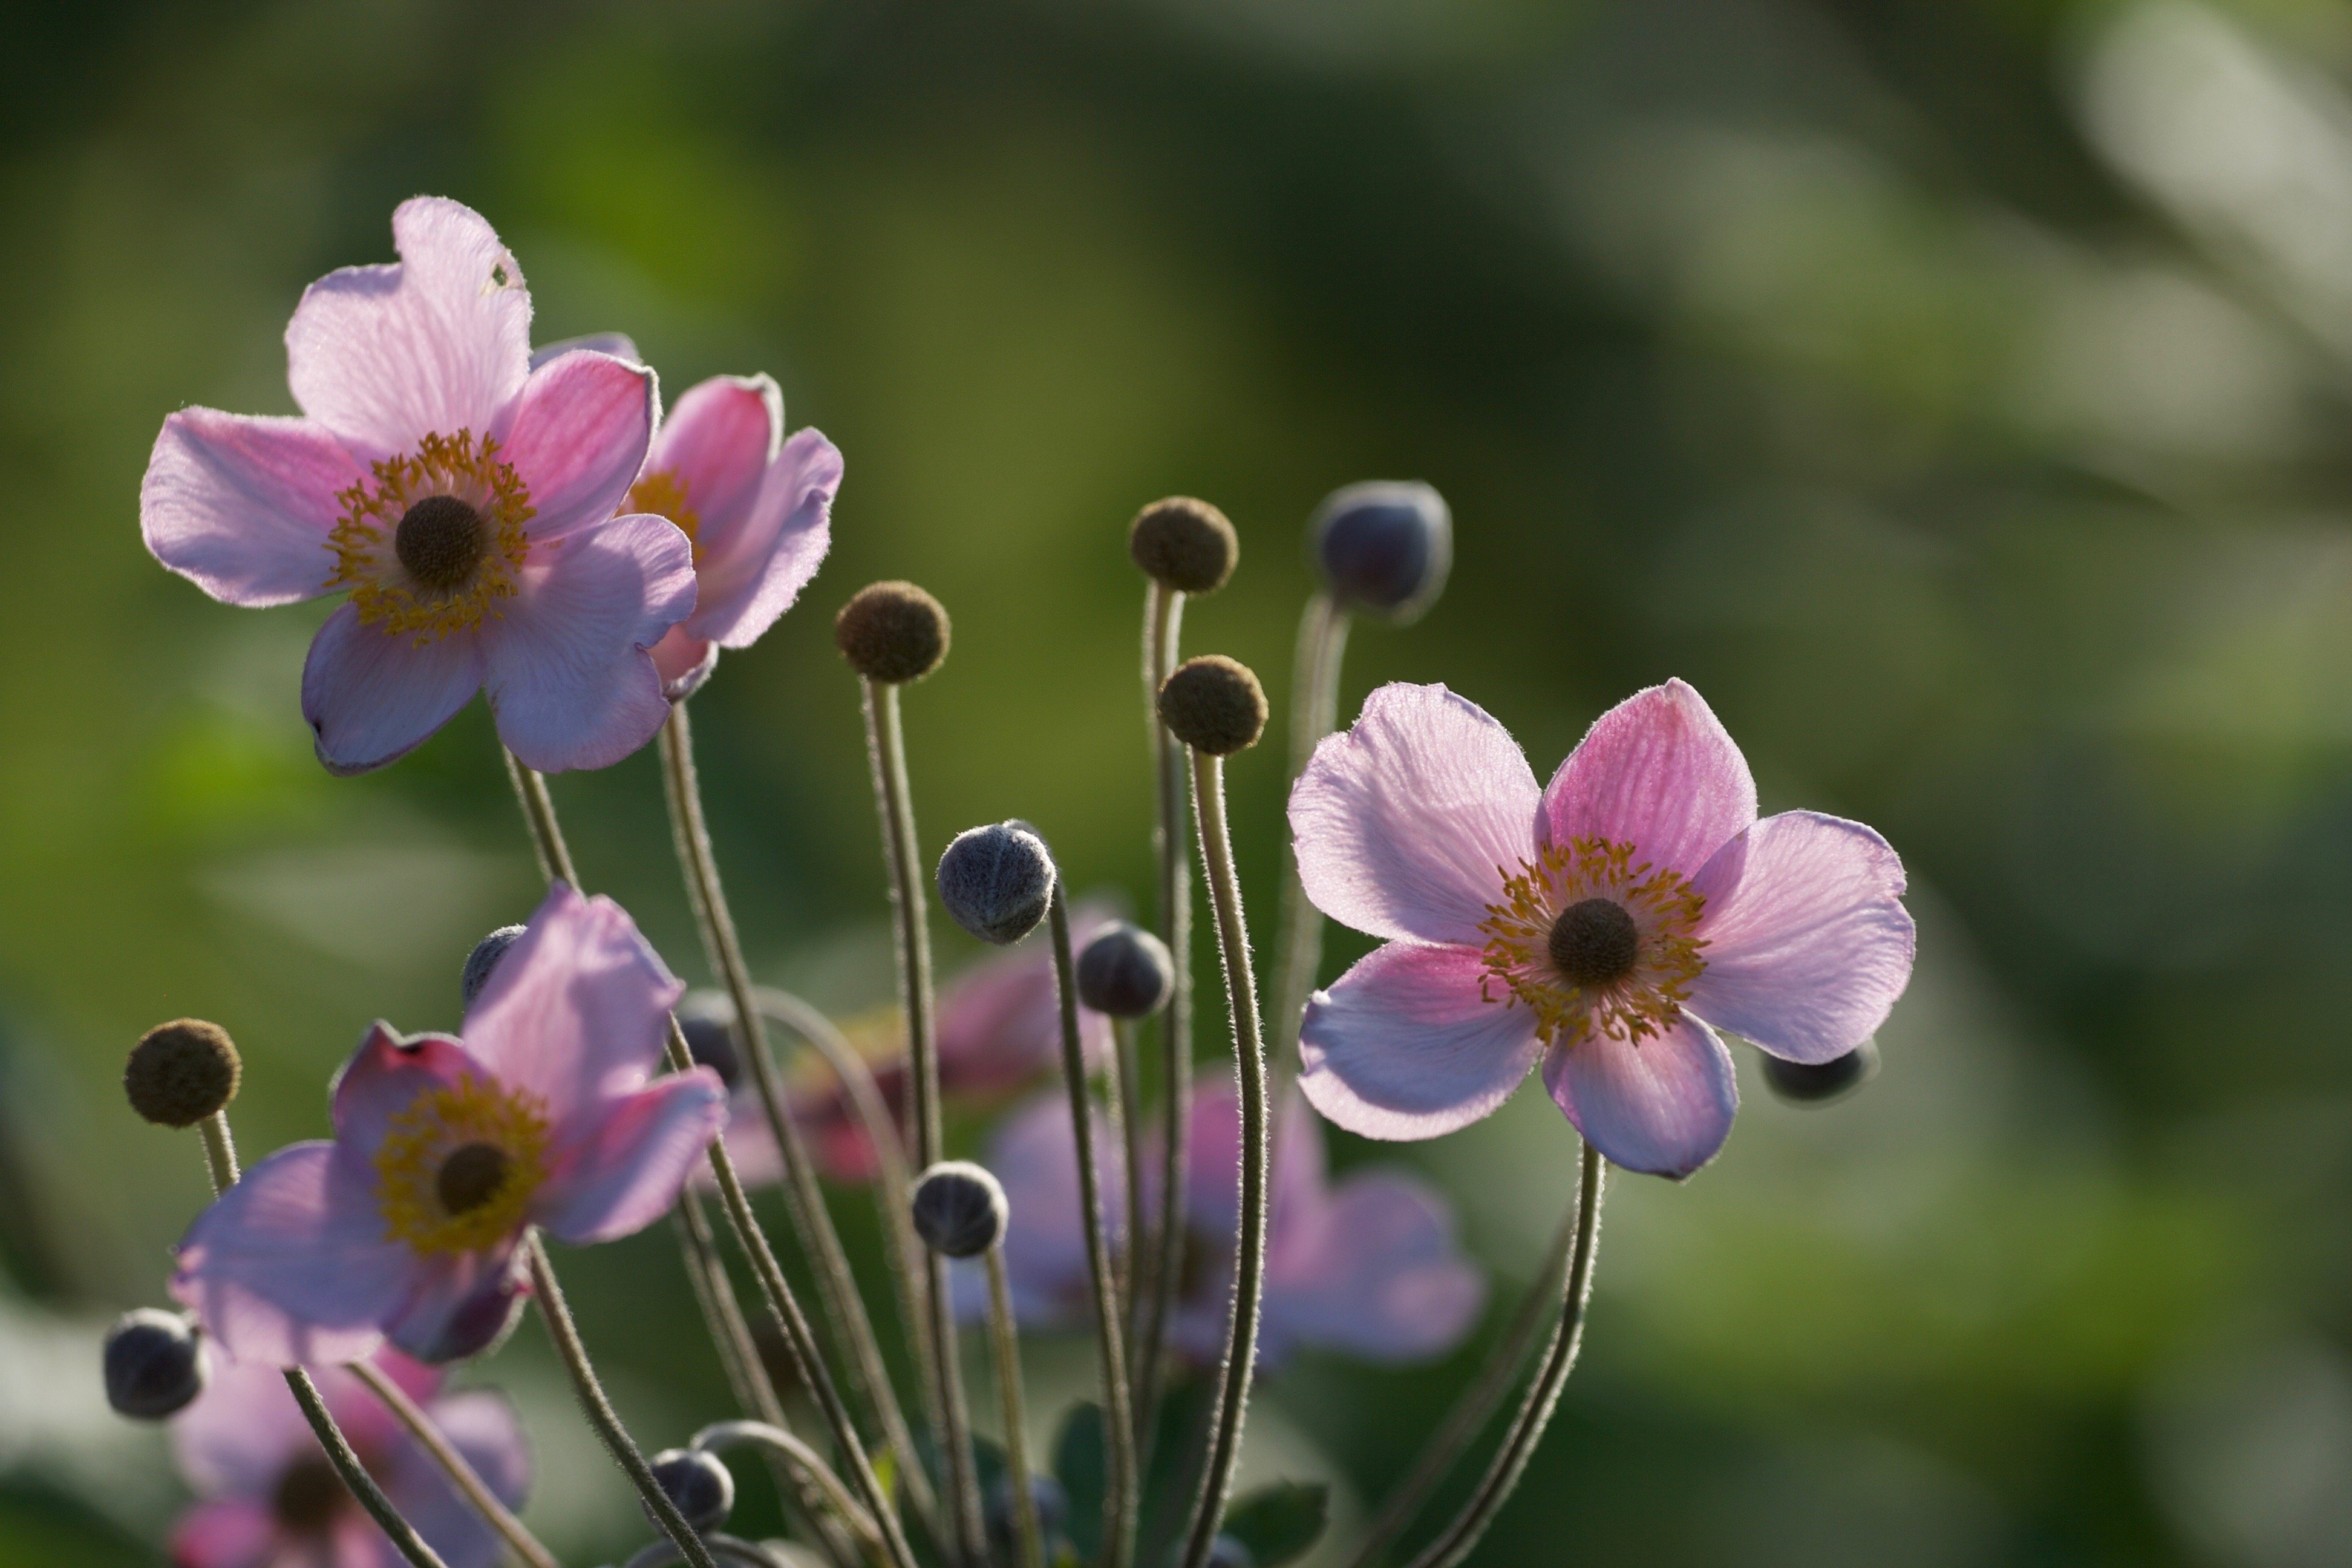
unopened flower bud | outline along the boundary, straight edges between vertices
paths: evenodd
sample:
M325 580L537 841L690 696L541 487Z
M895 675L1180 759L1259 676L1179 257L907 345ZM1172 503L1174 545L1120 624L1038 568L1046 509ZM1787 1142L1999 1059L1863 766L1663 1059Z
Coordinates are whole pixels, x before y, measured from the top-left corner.
M1146 506L1131 524L1129 544L1131 558L1145 574L1168 587L1194 596L1213 592L1228 581L1238 559L1238 537L1233 525L1221 510L1207 502L1189 497L1171 497Z
M835 618L835 643L850 665L862 677L883 684L898 685L919 680L937 668L948 652L950 634L949 616L936 598L911 583L887 580L863 588L845 604Z
M1255 1568L1255 1556L1242 1541L1229 1533L1220 1532L1213 1541L1206 1561L1207 1568Z
M742 1063L733 1031L734 1009L730 999L716 992L696 992L685 996L676 1013L691 1058L696 1064L711 1068L730 1091L736 1087L742 1072Z
M938 865L936 880L943 907L958 924L973 935L996 945L1008 945L1026 935L1045 918L1055 883L1055 868L1048 847L1036 834L1018 823L1007 822L969 829L951 841Z
M227 1032L218 1025L199 1019L184 1018L160 1025L147 1032L130 1053L124 1077L125 1093L134 1111L152 1123L176 1128L191 1127L226 1107L238 1091L241 1068L237 1052Z
M469 1010L488 982L498 963L512 945L525 934L527 927L517 924L501 927L488 934L476 944L465 961L461 973L461 999L463 1009Z
M1174 967L1169 950L1155 935L1124 921L1108 927L1087 944L1076 960L1076 988L1081 1002L1090 1009L1114 1017L1134 1019L1150 1016L1165 1004L1173 987Z
M1157 705L1162 721L1180 742L1203 753L1218 756L1232 755L1256 743L1269 716L1266 700L1255 673L1229 657L1212 655L1189 659L1170 675L1160 689Z
M1008 1204L999 1181L982 1166L962 1160L937 1163L919 1177L910 1202L914 1228L927 1247L950 1258L969 1258L983 1254L1003 1236L1009 1218Z
M1009 1472L1000 1475L989 1488L984 1505L984 1520L992 1541L1009 1554L1014 1547L1017 1526L1013 1477ZM1033 1475L1028 1483L1041 1533L1049 1543L1066 1528L1069 1511L1068 1493L1055 1478L1046 1475Z
M124 1313L109 1331L103 1343L103 1371L108 1402L118 1414L139 1419L160 1420L184 1410L203 1390L207 1373L201 1339L191 1321L182 1315L155 1309L139 1309Z
M648 1465L666 1496L698 1533L712 1531L726 1522L735 1500L735 1485L728 1467L713 1454L695 1449L669 1449L653 1456ZM649 1519L655 1518L649 1506L646 1510Z
M1832 1103L1854 1092L1876 1072L1880 1057L1874 1040L1865 1040L1863 1045L1826 1062L1811 1065L1789 1061L1768 1053L1762 1055L1763 1074L1768 1086L1778 1098L1793 1104L1818 1106Z
M1343 608L1402 623L1417 618L1441 593L1451 565L1452 531L1449 509L1436 490L1421 482L1373 481L1346 486L1324 499L1309 523L1310 557L1334 600Z

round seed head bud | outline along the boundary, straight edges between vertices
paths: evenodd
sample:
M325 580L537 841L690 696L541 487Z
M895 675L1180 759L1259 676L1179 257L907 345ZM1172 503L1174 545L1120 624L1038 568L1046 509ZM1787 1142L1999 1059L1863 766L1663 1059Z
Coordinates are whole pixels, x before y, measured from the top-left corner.
M869 585L853 595L835 617L835 644L858 675L883 684L905 684L919 679L936 668L949 651L950 630L947 612L932 595L909 582L887 581Z
M1174 968L1169 950L1154 934L1122 921L1096 936L1078 955L1076 963L1076 988L1082 1004L1093 1010L1118 1018L1139 1019L1155 1013L1165 1004L1173 988Z
M1009 1554L1014 1547L1017 1529L1013 1477L1009 1472L998 1476L989 1488L984 1502L984 1519L991 1540ZM1037 1514L1041 1533L1049 1543L1066 1529L1069 1512L1068 1493L1055 1478L1046 1475L1033 1475L1029 1479L1031 1497Z
M137 1419L162 1420L187 1406L205 1386L206 1366L200 1336L189 1320L179 1314L154 1309L139 1309L123 1314L108 1331L103 1343L103 1372L108 1401L116 1413Z
M1168 587L1190 595L1204 595L1222 587L1232 574L1238 559L1238 539L1234 528L1223 512L1207 502L1189 497L1171 497L1145 507L1130 526L1130 556L1145 574Z
M1866 1040L1860 1047L1822 1064L1801 1064L1763 1053L1763 1074L1768 1087L1779 1098L1792 1104L1817 1107L1835 1102L1858 1090L1877 1071L1880 1058L1874 1040Z
M735 1500L735 1488L730 1470L717 1457L700 1450L674 1448L654 1455L649 1462L653 1474L667 1497L698 1533L712 1531L726 1522ZM645 1508L648 1518L658 1525L649 1507Z
M1226 757L1256 743L1268 719L1268 704L1256 677L1248 668L1225 656L1212 655L1189 659L1170 675L1160 689L1157 705L1162 721L1179 741L1206 754Z
M1045 841L1024 825L1010 821L967 830L952 841L939 862L936 879L942 905L958 924L973 935L996 945L1009 945L1029 933L1045 916L1055 882L1055 866Z
M914 1229L929 1247L948 1257L961 1258L982 1255L1001 1239L1009 1221L1009 1206L1001 1184L987 1169L968 1161L949 1161L933 1165L918 1179L910 1202Z
M498 963L507 952L525 933L526 926L516 924L498 928L479 941L467 957L461 973L461 997L463 1008L469 1010L489 980Z
M743 1067L732 1029L734 1011L730 999L719 993L697 992L685 996L676 1013L693 1062L711 1068L730 1091L737 1087Z
M241 1070L238 1054L227 1032L215 1023L185 1017L155 1026L144 1035L131 1052L124 1075L124 1089L133 1110L151 1122L177 1129L192 1126L224 1108L236 1094Z
M1442 592L1451 564L1452 528L1449 509L1436 490L1421 482L1371 481L1344 487L1325 499L1309 522L1310 558L1334 600L1343 608L1402 624L1418 618Z
M1206 1560L1207 1568L1255 1568L1254 1555L1244 1542L1232 1534L1220 1532L1213 1540Z

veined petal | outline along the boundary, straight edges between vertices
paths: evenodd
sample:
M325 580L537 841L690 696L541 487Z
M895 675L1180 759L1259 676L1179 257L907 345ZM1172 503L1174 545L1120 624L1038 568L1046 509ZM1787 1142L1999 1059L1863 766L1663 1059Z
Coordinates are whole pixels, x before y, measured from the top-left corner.
M362 623L356 605L346 603L328 617L313 639L302 674L302 704L321 764L340 777L381 768L414 751L456 714L483 684L485 666L478 635L463 630L430 642Z
M1499 721L1441 685L1391 684L1372 692L1354 726L1322 742L1291 792L1288 811L1299 872L1309 899L1329 917L1377 937L1479 944L1478 927L1508 875L1535 855L1534 821L1540 795L1523 753Z
M633 363L646 363L632 337L625 333L609 331L586 334L549 342L533 350L529 363L533 372L565 353L580 351L598 353Z
M596 1107L563 1124L548 1181L533 1204L533 1217L551 1234L572 1244L593 1244L632 1234L661 1217L674 1203L690 1173L727 1122L726 1089L714 1070L701 1067L666 1078L634 1094Z
M523 763L543 772L607 766L633 753L653 737L668 714L660 677L647 650L693 609L695 589L690 544L676 526L656 516L631 514L549 545L535 543L516 598L505 602L504 618L483 626L488 693L501 738Z
M1757 819L1756 789L1743 754L1697 691L1675 679L1634 694L1601 716L1558 770L1543 795L1544 833L1548 844L1588 837L1634 845L1638 861L1692 877L1715 851Z
M1554 1100L1583 1136L1604 1156L1625 1169L1681 1179L1715 1156L1728 1134L1738 1105L1736 1079L1728 1052L1708 1026L1685 1014L1673 1028L1633 1043L1598 1036L1550 1050L1545 1060L1545 1082Z
M222 603L258 608L308 599L323 592L336 563L326 537L341 513L337 493L362 480L365 471L325 427L304 419L238 416L189 407L168 416L153 448L141 490L141 526L145 544L159 562Z
M338 1074L331 1090L331 1113L338 1142L356 1158L372 1163L393 1119L410 1106L419 1095L488 1072L456 1038L437 1034L407 1038L378 1019Z
M1475 1321L1486 1295L1484 1278L1456 1245L1452 1210L1428 1184L1401 1173L1375 1171L1349 1175L1318 1205L1274 1228L1265 1293L1267 1325L1276 1341L1322 1345L1378 1361L1410 1361L1441 1354L1459 1342Z
M184 1513L173 1527L169 1546L173 1568L270 1568L281 1543L274 1515L263 1501L239 1498L199 1504Z
M720 375L700 382L682 394L657 433L645 466L648 473L667 473L683 491L684 504L698 520L695 537L706 563L719 540L739 528L750 512L764 471L776 455L782 435L783 398L772 379L763 374L751 377Z
M1881 836L1862 824L1811 812L1790 812L1762 820L1710 858L1693 884L1707 901L1696 933L1705 941L1705 969L1691 987L1690 1010L1775 1055L1804 1063L1828 1062L1874 1034L1908 983L1916 943L1913 921L1900 901L1906 879L1898 856Z
M534 551L608 519L619 510L646 458L659 412L657 384L652 370L604 354L582 351L562 355L529 375L506 435L500 457L524 482L534 512L526 527Z
M789 608L817 571L830 546L830 511L844 473L841 454L821 433L812 428L793 433L765 473L751 507L727 526L714 530L706 517L700 573L701 595L690 626L698 633L732 649L749 647Z
M1536 1018L1524 1006L1484 995L1485 963L1478 950L1399 942L1377 949L1309 1001L1300 1031L1302 1093L1329 1121L1366 1137L1391 1140L1422 1139L1451 1131L1488 1115L1524 1080L1539 1053Z
M487 221L462 205L443 198L415 197L400 205L392 225L400 263L342 268L310 286L287 330L289 385L306 415L372 458L413 449L425 434L494 436L528 376L530 304L519 268Z
M500 1247L441 1255L419 1261L410 1291L384 1325L392 1342L408 1354L433 1364L457 1360L481 1352L503 1333L530 1286L517 1237Z

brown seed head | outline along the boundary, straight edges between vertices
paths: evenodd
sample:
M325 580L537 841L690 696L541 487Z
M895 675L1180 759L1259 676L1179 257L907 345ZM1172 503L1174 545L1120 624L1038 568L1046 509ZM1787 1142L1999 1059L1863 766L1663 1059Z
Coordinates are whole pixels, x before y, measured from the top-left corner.
M1255 744L1268 719L1268 704L1256 677L1248 668L1227 657L1213 655L1192 658L1177 668L1161 686L1157 702L1161 719L1177 739L1198 752L1223 757Z
M220 1026L203 1020L184 1018L157 1026L142 1037L130 1055L124 1077L125 1092L134 1111L152 1123L176 1128L190 1127L225 1107L237 1092L241 1068L238 1055L229 1035Z
M1192 497L1171 497L1145 507L1130 526L1130 555L1141 571L1170 588L1194 595L1210 593L1225 584L1238 559L1238 538L1233 524L1217 508Z
M908 581L885 581L863 588L845 604L835 618L835 643L850 665L862 677L886 684L907 684L928 675L944 659L950 646L950 620L942 605L928 593Z

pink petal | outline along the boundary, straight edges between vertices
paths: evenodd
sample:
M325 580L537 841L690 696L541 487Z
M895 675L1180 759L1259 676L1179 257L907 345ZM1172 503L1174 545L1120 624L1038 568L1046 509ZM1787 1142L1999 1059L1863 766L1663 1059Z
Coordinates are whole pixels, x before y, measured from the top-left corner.
M1274 1229L1266 1288L1266 1327L1273 1339L1338 1349L1379 1361L1407 1361L1436 1356L1454 1346L1475 1323L1485 1301L1485 1279L1457 1247L1452 1210L1426 1184L1401 1173L1377 1171L1349 1175L1312 1213L1299 1212Z
M485 219L455 201L420 196L402 204L392 219L399 264L349 268L330 274L310 287L287 330L289 384L302 411L357 448L377 458L412 449L425 434L494 436L528 375L530 300L514 260Z
M1020 1322L1041 1329L1075 1327L1090 1321L1092 1296L1078 1182L1076 1147L1066 1092L1057 1088L1038 1095L1008 1116L991 1142L987 1164L1005 1189L1010 1217L1003 1245L1008 1277ZM1123 1208L1125 1187L1108 1128L1097 1118L1093 1131L1104 1177L1103 1198L1108 1213Z
M579 351L561 356L529 375L499 456L523 481L534 513L526 527L534 550L615 515L643 465L658 416L657 384L651 370L603 354Z
M500 1559L500 1542L422 1447L411 1440L399 1443L379 1476L388 1498L450 1568L492 1568ZM479 1389L434 1401L427 1413L495 1493L512 1507L520 1503L528 1480L529 1457L510 1405L496 1392Z
M1691 1011L1790 1061L1820 1063L1846 1053L1874 1034L1908 983L1916 944L1913 921L1899 900L1906 884L1900 859L1884 838L1864 825L1816 813L1793 812L1764 819L1724 847L1704 867L1694 883L1706 901L1696 934L1705 941L1705 970L1690 990Z
M520 1508L530 1492L533 1470L531 1451L513 1405L504 1394L489 1389L471 1389L436 1398L428 1407L428 1414L497 1497L510 1507Z
M748 647L788 609L815 574L830 547L830 511L842 478L842 455L821 433L812 428L794 433L768 469L749 513L713 531L706 517L702 537L701 596L691 624L696 633L730 648Z
M783 405L781 393L771 377L719 375L698 384L680 396L657 433L646 464L646 473L668 473L684 490L684 505L698 517L697 541L706 566L720 538L740 526L759 491L761 479L776 454L782 438Z
M555 341L534 349L530 358L530 368L534 371L563 354L578 351L594 352L636 364L646 363L632 337L625 333L609 331Z
M1534 856L1534 823L1539 795L1525 757L1502 726L1481 709L1441 686L1391 684L1373 691L1353 728L1324 740L1291 792L1288 812L1300 875L1310 900L1329 917L1375 936L1475 944L1483 941L1476 929L1500 894L1503 879Z
M456 1038L436 1034L404 1038L384 1022L377 1020L338 1075L331 1089L332 1119L339 1142L363 1162L373 1161L392 1119L409 1108L418 1095L472 1078L491 1076Z
M963 971L942 989L939 1002L937 1037L942 1088L952 1094L989 1094L1018 1086L1059 1063L1061 1045L1059 1007L1052 950L1042 932L1007 952L994 954ZM1076 952L1117 917L1107 903L1089 899L1071 910L1072 947ZM1084 1008L1080 1013L1081 1048L1089 1065L1099 1062L1110 1041L1108 1019Z
M239 1500L200 1504L184 1513L173 1530L170 1545L171 1560L175 1568L268 1568L280 1543L275 1519L269 1509L261 1502Z
M1602 715L1561 765L1543 795L1544 834L1549 844L1586 837L1634 845L1638 859L1690 877L1719 847L1756 820L1756 790L1743 755L1696 690L1676 679L1636 693Z
M394 1343L411 1355L436 1363L462 1359L478 1353L502 1336L530 1286L517 1237L495 1248L441 1255L419 1260L407 1296L387 1318L385 1328Z
M488 689L500 737L524 763L543 772L604 767L632 753L650 740L668 715L660 677L647 651L692 610L695 593L690 543L674 525L657 517L632 514L549 545L535 543L513 599L504 601L504 618L483 626Z
M658 1219L674 1205L688 1176L726 1123L726 1091L715 1070L702 1067L665 1078L635 1094L590 1108L562 1125L549 1179L533 1203L533 1217L554 1236L581 1246L630 1235Z
M688 622L672 626L650 652L667 700L674 703L694 694L714 671L719 656L719 645L700 639L688 629Z
M415 749L455 715L483 684L485 666L478 637L465 630L423 644L412 634L394 634L362 622L357 605L347 602L328 617L313 639L302 674L302 704L321 764L340 777L383 767Z
M207 1498L268 1498L289 1462L307 1452L315 1440L287 1387L280 1368L266 1363L214 1357L205 1392L168 1425L176 1468L194 1493Z
M168 416L152 450L141 491L142 536L157 560L220 602L251 608L293 603L322 593L337 562L326 538L343 510L336 493L362 481L365 472L323 426L300 419L236 416L193 407Z
M1188 1225L1229 1244L1238 1230L1243 1138L1237 1078L1231 1072L1205 1076L1196 1080L1188 1124L1185 1212ZM1289 1095L1277 1123L1269 1181L1269 1237L1278 1237L1294 1215L1318 1211L1325 1199L1325 1158L1321 1128L1303 1099Z
M381 1323L407 1294L415 1270L415 1253L385 1237L369 1170L357 1159L339 1158L336 1144L316 1142L289 1146L254 1166L194 1222L178 1251L178 1269L170 1289L234 1358L281 1364L341 1363L365 1355L382 1342Z
M1480 953L1470 948L1391 942L1357 963L1332 987L1311 997L1301 1028L1301 1091L1326 1118L1363 1136L1391 1140L1423 1139L1453 1131L1489 1114L1517 1087L1540 1054L1534 1016L1523 1006L1486 1000L1480 990L1486 973Z
M1729 1133L1738 1099L1729 1052L1706 1025L1685 1014L1672 1029L1634 1043L1597 1037L1547 1053L1545 1084L1570 1121L1602 1155L1625 1169L1682 1179L1713 1158Z
M467 1047L501 1080L539 1097L555 1127L609 1100L634 1094L649 1081L666 1048L669 1010L685 991L620 907L604 895L584 899L566 884L552 886L517 942L507 951L465 1017Z

